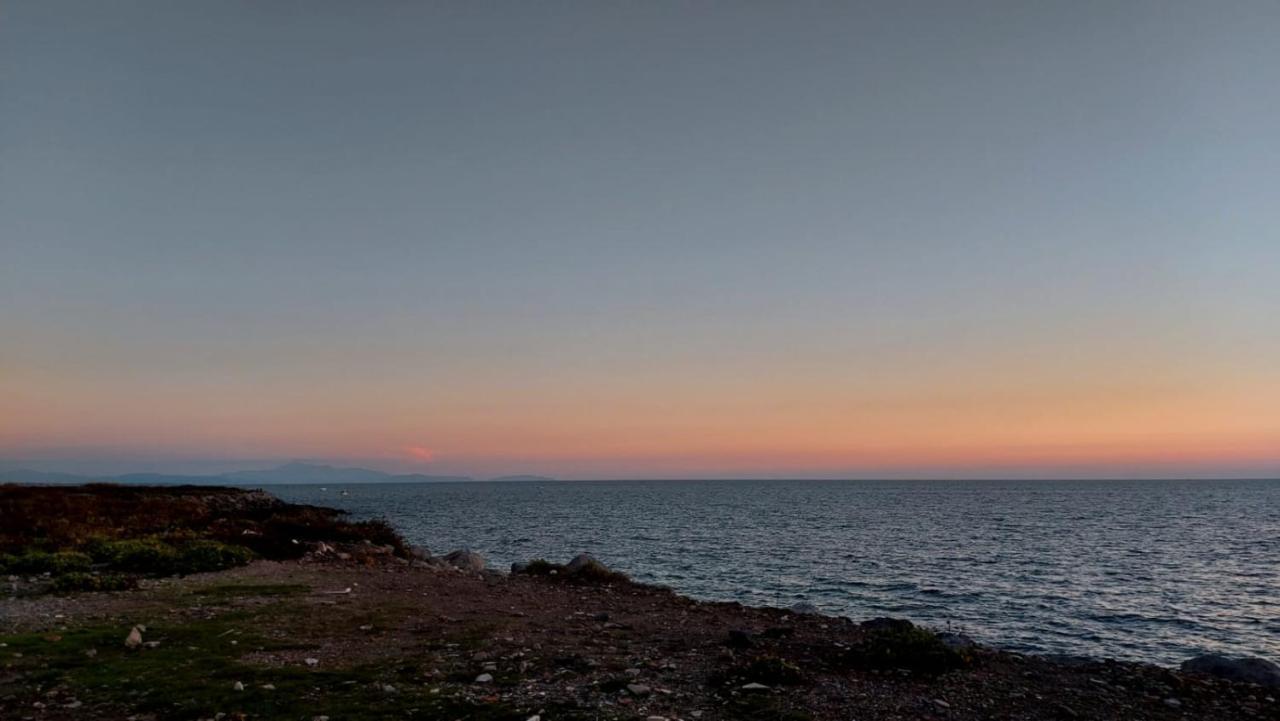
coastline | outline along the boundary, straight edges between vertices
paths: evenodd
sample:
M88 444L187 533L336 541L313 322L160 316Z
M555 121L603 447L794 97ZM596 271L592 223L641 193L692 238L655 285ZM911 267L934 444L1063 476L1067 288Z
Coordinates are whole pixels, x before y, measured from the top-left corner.
M863 623L801 611L689 600L665 588L636 584L601 566L585 573L550 564L516 573L493 573L471 554L435 557L423 550L336 537L306 541L296 559L261 560L213 573L140 579L138 590L35 595L41 581L14 581L0 601L3 671L0 681L0 717L44 719L103 718L317 718L468 718L867 719L1280 719L1279 690L1140 663L1027 656L979 646L889 619ZM134 627L142 628L137 649L124 645Z

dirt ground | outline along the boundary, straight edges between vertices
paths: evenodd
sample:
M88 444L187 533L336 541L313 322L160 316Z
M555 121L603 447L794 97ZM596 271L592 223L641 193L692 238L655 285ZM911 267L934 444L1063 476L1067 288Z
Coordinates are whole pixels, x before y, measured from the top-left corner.
M867 663L868 628L846 619L688 600L663 589L622 582L578 584L558 577L477 573L392 559L372 566L340 561L260 562L228 572L146 582L140 591L0 598L0 719L345 719L349 718L530 719L824 719L940 721L1280 719L1275 690L1192 676L1156 667L1112 662L1059 662L978 648L962 648L951 668L910 668L915 661ZM141 645L126 649L125 638L138 625Z

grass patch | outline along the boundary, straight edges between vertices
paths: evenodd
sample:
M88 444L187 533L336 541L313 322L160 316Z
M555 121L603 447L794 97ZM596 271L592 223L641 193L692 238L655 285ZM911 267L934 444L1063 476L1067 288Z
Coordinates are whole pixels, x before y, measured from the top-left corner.
M138 578L124 574L75 572L66 574L56 577L51 585L50 590L55 593L66 593L90 591L95 592L133 590L138 587Z
M85 572L91 568L93 560L88 554L73 551L51 552L36 550L30 550L18 555L6 555L0 559L0 572L21 575L38 575L47 573L53 575L68 573Z
M82 628L56 634L40 633L0 636L5 645L4 672L0 677L0 717L10 708L28 707L49 688L62 685L90 708L128 709L130 713L153 714L159 719L213 718L218 713L267 721L294 721L324 714L336 719L426 718L463 718L499 721L527 719L529 712L498 704L472 703L446 694L434 695L422 681L424 669L405 659L340 668L272 667L249 664L239 659L243 653L289 647L255 632L263 617L256 614L239 613L147 628L143 640L160 642L156 648L125 649L126 625ZM305 609L276 608L300 615ZM222 593L231 587L216 587ZM245 688L235 690L237 681Z
M270 597L275 598L297 596L310 593L312 587L302 584L220 584L200 588L192 591L192 595L211 600L257 597Z

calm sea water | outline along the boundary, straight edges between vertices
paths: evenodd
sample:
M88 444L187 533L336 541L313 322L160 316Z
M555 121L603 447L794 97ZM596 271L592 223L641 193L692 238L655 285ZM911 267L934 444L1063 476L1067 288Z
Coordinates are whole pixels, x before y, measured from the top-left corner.
M891 615L966 632L983 642L1019 651L1116 657L1172 664L1205 650L1280 658L1280 481L936 482L737 481L641 482L561 482L406 485L282 486L270 490L289 500L342 507L360 518L385 517L414 542L438 552L469 546L498 566L539 557L562 561L583 550L642 581L667 585L691 597L780 606L808 600L826 612L858 618Z

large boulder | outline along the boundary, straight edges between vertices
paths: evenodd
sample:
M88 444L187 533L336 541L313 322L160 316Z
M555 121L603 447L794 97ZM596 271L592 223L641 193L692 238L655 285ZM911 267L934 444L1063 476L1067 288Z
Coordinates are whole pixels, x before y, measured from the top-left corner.
M604 564L587 553L581 553L569 561L565 568L565 572L568 576L596 580L609 580L622 576L610 569Z
M442 558L448 564L464 571L479 573L485 569L485 560L481 555L468 549L458 549L447 554Z
M568 562L565 567L566 573L572 575L594 565L603 567L603 564L587 553L580 553Z
M1232 658L1216 654L1206 654L1184 661L1181 665L1181 670L1188 673L1210 675L1229 680L1253 683L1265 686L1280 687L1280 666L1264 659L1253 657Z

